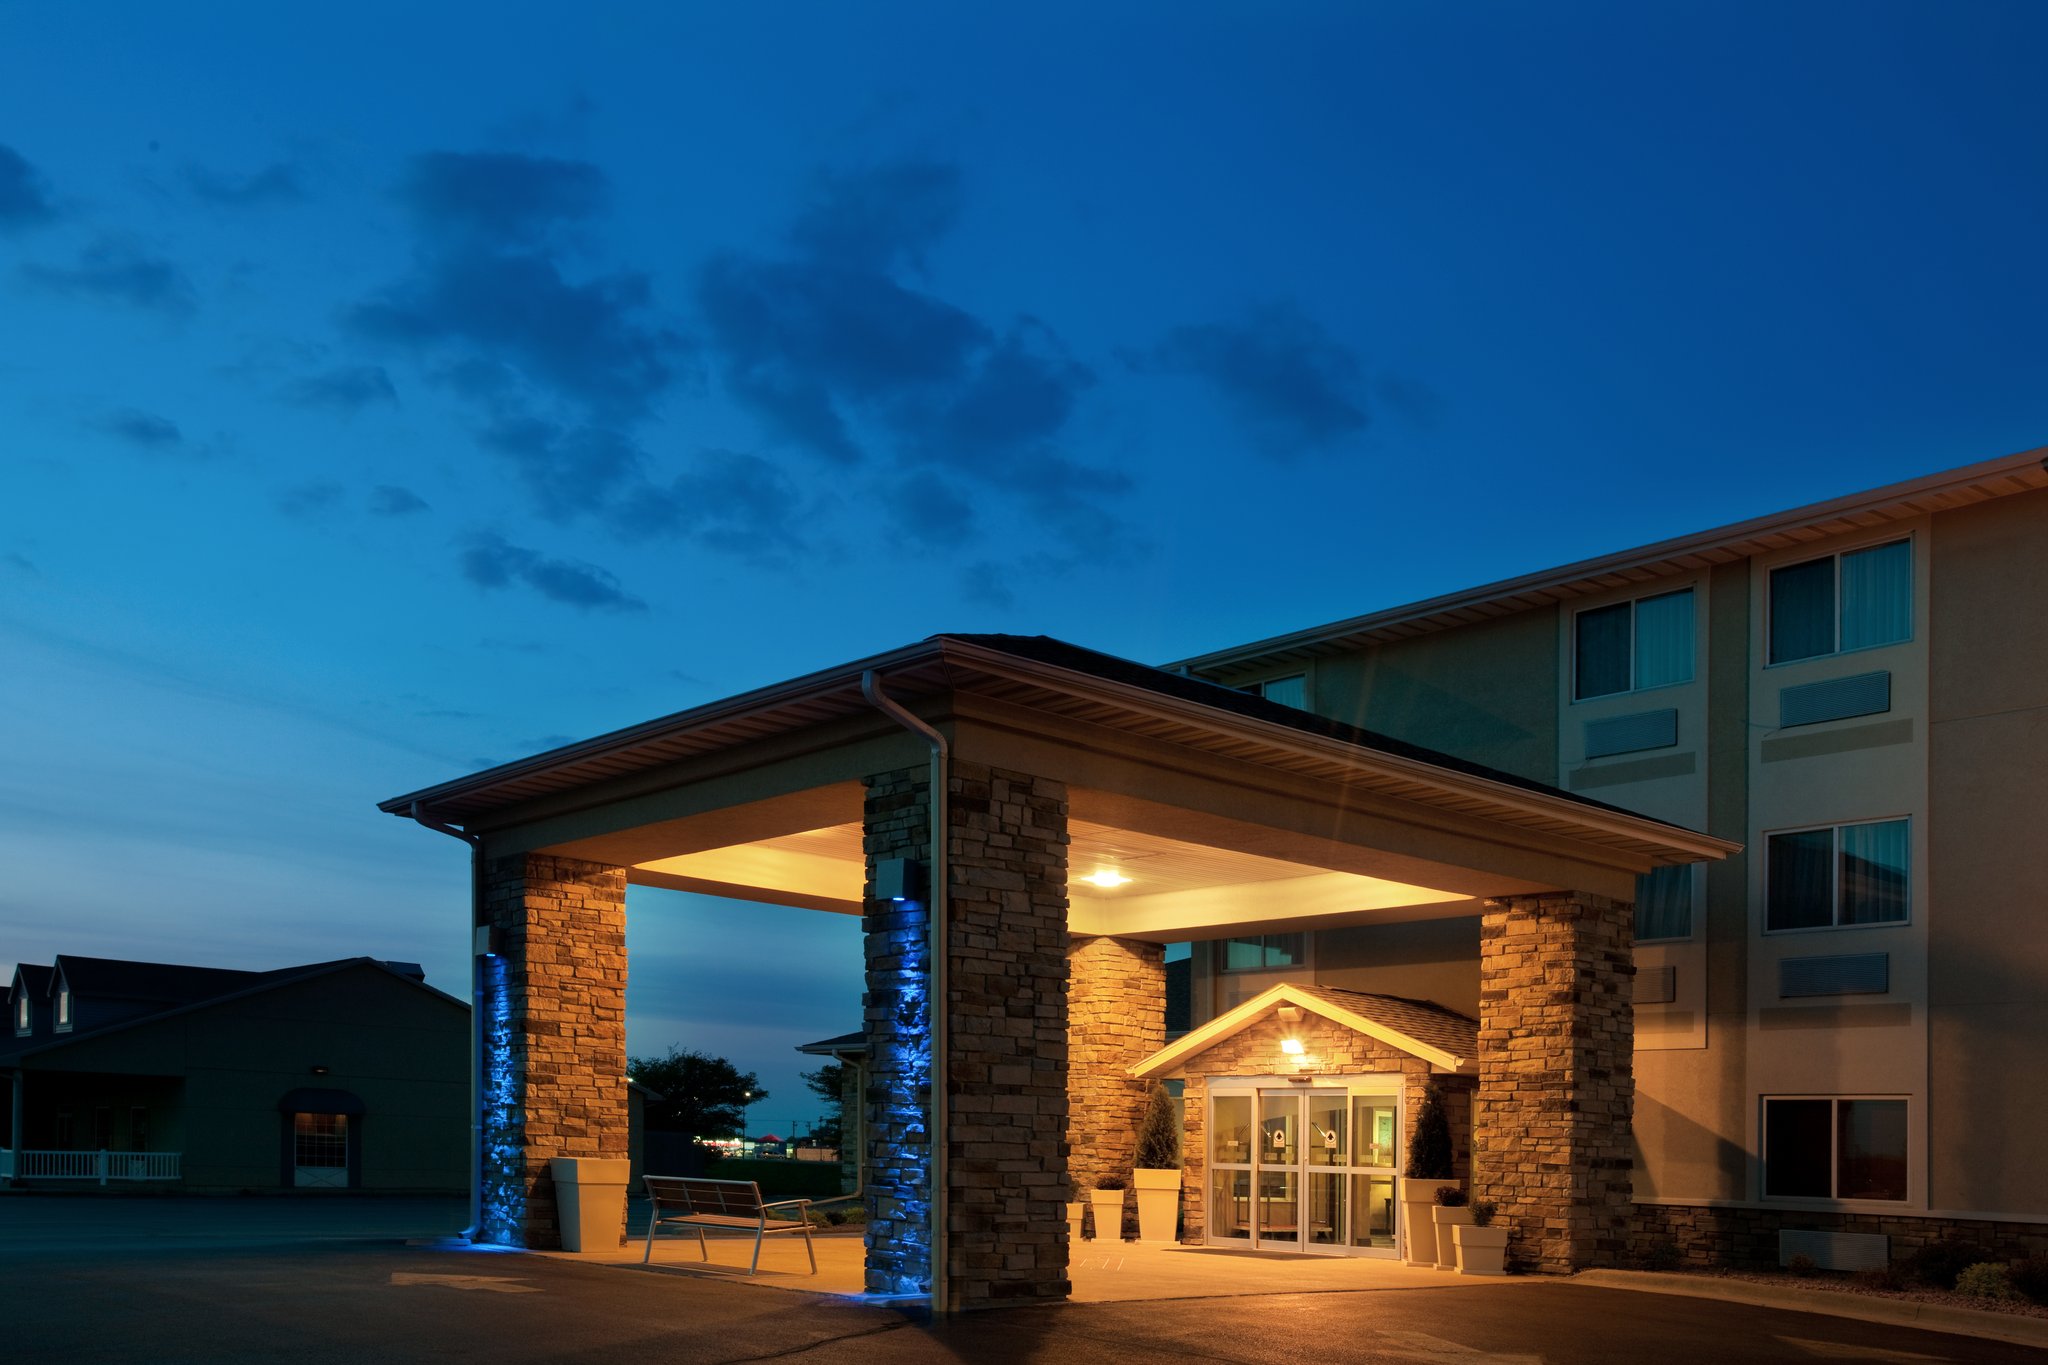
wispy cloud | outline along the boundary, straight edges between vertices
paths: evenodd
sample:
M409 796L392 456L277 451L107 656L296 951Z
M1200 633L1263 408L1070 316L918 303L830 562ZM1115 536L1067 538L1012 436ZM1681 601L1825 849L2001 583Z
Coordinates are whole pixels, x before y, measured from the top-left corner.
M1265 304L1230 320L1176 326L1148 353L1130 358L1135 367L1195 376L1208 382L1262 455L1284 459L1340 445L1361 435L1371 423L1365 370L1356 353L1290 302Z
M129 408L115 411L94 420L91 424L94 428L141 449L156 453L183 452L186 448L185 437L179 425L169 418L137 409Z
M493 532L477 536L460 555L462 574L477 587L499 590L519 583L551 600L580 608L619 611L645 611L646 603L625 592L614 575L600 567L586 563L549 557L534 549L511 544Z
M377 365L345 365L294 380L284 387L282 394L286 401L301 407L352 414L375 403L398 404L397 392L385 368Z
M283 490L275 497L275 505L282 514L293 519L308 521L324 520L340 508L346 490L339 484L328 482L315 482Z
M183 270L166 258L152 255L130 245L105 238L81 251L76 266L21 265L22 278L47 290L66 296L114 303L173 316L186 316L196 308L196 296Z
M12 571L33 576L40 576L41 572L38 566L27 557L17 552L9 552L0 556L0 563Z
M779 561L798 546L799 493L794 483L779 466L755 454L715 450L699 453L688 470L663 487L650 487L638 493L624 509L624 530L643 535L685 532L700 544L758 562Z
M49 221L56 216L43 177L17 150L0 143L0 231L32 227Z
M368 506L371 515L388 518L403 517L431 510L429 504L412 491L401 486L378 485L371 491Z
M218 172L198 165L188 166L184 173L185 182L194 195L203 201L229 207L247 207L267 204L300 202L306 197L299 169L292 164L279 162L245 175Z

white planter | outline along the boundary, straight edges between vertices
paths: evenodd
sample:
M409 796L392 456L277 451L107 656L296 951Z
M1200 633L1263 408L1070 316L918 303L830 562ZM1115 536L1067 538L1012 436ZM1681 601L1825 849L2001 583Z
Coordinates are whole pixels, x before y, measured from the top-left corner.
M1437 1252L1436 1267L1447 1272L1456 1268L1455 1232L1461 1226L1470 1226L1472 1217L1469 1207L1447 1207L1439 1205L1432 1209Z
M1433 1214L1436 1193L1439 1188L1461 1188L1458 1181L1402 1177L1399 1182L1401 1206L1401 1231L1405 1263L1416 1266L1435 1266L1437 1258Z
M1070 1248L1077 1245L1083 1238L1083 1229L1087 1205L1085 1201L1071 1201L1066 1203L1066 1212L1070 1233Z
M623 1158L554 1158L549 1162L555 1190L561 1245L565 1252L614 1252L623 1244L625 1207L630 1162Z
M1484 1227L1463 1224L1452 1227L1458 1273L1466 1275L1505 1275L1504 1261L1508 1230L1505 1226L1491 1225Z
M1090 1191L1089 1199L1094 1215L1096 1239L1113 1242L1121 1239L1123 1206L1125 1201L1125 1190L1100 1190Z
M1139 1240L1145 1243L1170 1243L1176 1240L1181 1178L1179 1169L1161 1168L1139 1168L1134 1171L1134 1187L1136 1192L1140 1233Z

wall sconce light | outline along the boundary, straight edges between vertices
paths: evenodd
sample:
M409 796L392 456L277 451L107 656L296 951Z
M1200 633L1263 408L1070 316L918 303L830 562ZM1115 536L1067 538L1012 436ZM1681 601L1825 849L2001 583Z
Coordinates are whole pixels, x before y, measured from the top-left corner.
M1281 1047L1283 1053L1297 1057L1304 1055L1304 1046L1298 1039L1290 1037L1282 1040Z
M875 899L899 902L923 899L925 886L925 869L922 863L912 858L880 859L875 864Z
M311 1074L318 1076L324 1076L330 1074L330 1068L325 1065L314 1065L310 1067Z

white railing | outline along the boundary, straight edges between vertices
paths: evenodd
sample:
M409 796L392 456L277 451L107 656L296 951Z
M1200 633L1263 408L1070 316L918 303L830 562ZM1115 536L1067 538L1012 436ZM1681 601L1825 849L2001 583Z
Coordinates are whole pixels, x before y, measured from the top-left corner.
M92 1180L103 1185L113 1181L181 1180L181 1152L58 1151L23 1149L0 1157L0 1173L10 1178L57 1180Z

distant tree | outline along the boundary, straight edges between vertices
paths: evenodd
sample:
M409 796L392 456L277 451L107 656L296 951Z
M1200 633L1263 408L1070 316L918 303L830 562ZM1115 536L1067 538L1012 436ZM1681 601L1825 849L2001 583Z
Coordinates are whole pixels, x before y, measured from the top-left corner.
M646 1102L646 1122L649 1129L677 1132L693 1137L730 1137L744 1134L747 1106L768 1097L753 1073L741 1073L726 1059L672 1046L664 1057L628 1058L628 1075L664 1097Z
M835 1061L827 1063L814 1071L803 1073L805 1084L826 1105L826 1116L813 1126L811 1141L818 1146L837 1148L842 1141L843 1119L842 1085L848 1071L847 1064Z

